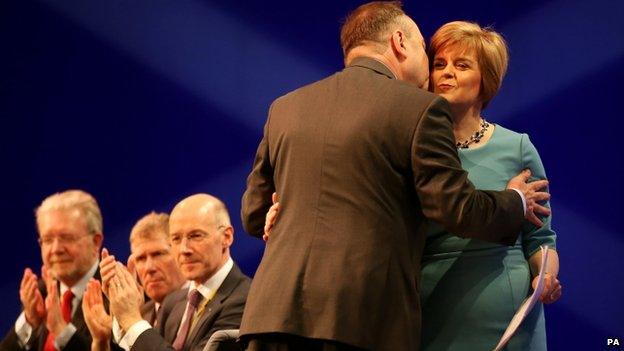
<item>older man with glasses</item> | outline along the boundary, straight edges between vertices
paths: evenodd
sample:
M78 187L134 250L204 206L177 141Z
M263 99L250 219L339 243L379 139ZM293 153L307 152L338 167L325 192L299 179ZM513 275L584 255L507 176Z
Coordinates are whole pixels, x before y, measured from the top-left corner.
M36 220L43 263L41 280L30 268L26 268L20 285L19 294L23 309L14 326L0 343L0 350L41 350L45 351L64 350L88 350L91 344L91 338L84 321L80 303L89 280L94 277L99 279L98 264L98 255L103 239L102 215L94 197L80 190L69 190L47 197L36 210Z
M160 309L156 328L152 328L147 321L143 320L140 313L141 295L136 283L126 268L115 260L114 256L103 255L101 266L104 287L111 301L111 310L122 330L123 337L119 340L119 344L126 349L135 351L148 350L202 350L211 335L218 330L239 328L251 280L241 272L230 256L229 248L233 242L234 231L225 205L215 197L205 194L196 194L183 200L174 207L169 220L169 237L174 255L179 268L185 278L190 281L189 288L180 290L166 297Z

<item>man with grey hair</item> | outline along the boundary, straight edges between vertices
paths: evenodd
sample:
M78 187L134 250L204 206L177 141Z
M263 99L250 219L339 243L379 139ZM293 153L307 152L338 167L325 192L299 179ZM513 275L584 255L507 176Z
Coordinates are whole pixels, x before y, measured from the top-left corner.
M102 216L98 205L94 197L82 190L69 190L48 196L36 210L36 220L43 263L41 281L31 268L26 268L21 283L19 293L23 309L14 326L0 344L1 350L41 350L45 351L64 350L87 350L91 344L91 338L84 321L80 302L88 282L92 277L98 277L98 255L103 239Z
M218 330L239 328L250 283L250 279L241 272L230 256L230 248L234 239L234 231L226 208L222 201L208 194L197 194L186 198L177 204L171 213L169 223L169 239L172 247L172 251L182 275L190 282L189 288L177 291L166 297L160 309L155 329L142 318L140 312L140 292L128 271L111 256L103 255L101 266L104 287L110 299L111 311L116 318L123 332L122 340L117 340L122 347L135 351L184 350L202 350L211 335Z

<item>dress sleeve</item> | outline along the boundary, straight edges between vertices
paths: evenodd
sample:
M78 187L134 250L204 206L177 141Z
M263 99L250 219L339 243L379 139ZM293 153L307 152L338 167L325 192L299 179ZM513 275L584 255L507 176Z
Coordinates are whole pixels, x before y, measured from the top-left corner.
M552 214L547 217L541 215L537 216L543 221L543 226L538 228L527 220L523 226L522 237L522 243L524 254L527 259L540 249L540 245L547 245L552 249L556 249L556 234L552 229L551 224ZM523 167L531 169L532 175L530 181L542 179L547 179L543 165L537 150L530 140L527 134L522 134L521 141L521 148ZM550 209L550 204L547 200L544 205Z

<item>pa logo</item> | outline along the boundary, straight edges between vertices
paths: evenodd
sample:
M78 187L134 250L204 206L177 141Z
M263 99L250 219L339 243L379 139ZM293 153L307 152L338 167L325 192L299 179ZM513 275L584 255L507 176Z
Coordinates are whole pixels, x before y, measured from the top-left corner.
M618 338L607 338L607 346L620 346L620 342Z

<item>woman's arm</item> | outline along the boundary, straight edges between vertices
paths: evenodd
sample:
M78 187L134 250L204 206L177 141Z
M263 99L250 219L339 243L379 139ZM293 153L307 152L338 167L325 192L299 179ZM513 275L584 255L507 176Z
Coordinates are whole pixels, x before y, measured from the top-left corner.
M545 286L540 298L543 303L552 303L559 299L562 291L560 282L558 281L559 263L558 254L556 250L556 234L551 226L551 216L540 218L543 222L542 227L536 227L528 223L524 226L522 238L524 252L530 267L532 279L532 286L534 290L537 285L537 277L541 269L542 257L540 246L547 245L549 249L544 280ZM526 135L522 135L521 145L523 166L532 170L535 179L546 179L546 174L541 159L537 150ZM547 200L543 205L550 208L550 204Z
M559 260L557 251L549 248L546 264L544 283L545 285L539 300L546 304L553 303L561 297L562 291L561 285L558 279L557 280L559 269ZM542 251L540 250L531 255L528 261L532 276L532 286L535 290L538 280L538 275L541 269L542 259Z

